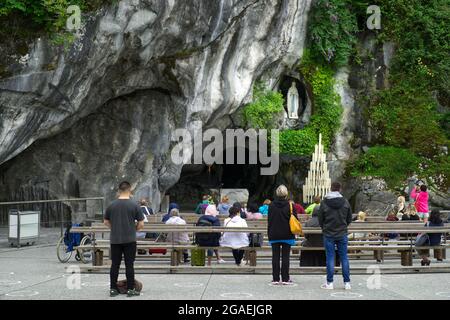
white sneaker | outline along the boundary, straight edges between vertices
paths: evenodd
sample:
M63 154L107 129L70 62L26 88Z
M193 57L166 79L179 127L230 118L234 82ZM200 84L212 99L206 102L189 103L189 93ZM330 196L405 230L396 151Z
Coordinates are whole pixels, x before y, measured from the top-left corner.
M226 261L222 259L218 260L217 261L218 264L222 264L226 263Z
M322 285L321 284L321 289L328 290L334 290L334 286L333 283L328 283L328 282L326 283Z
M352 289L351 286L350 282L346 282L345 284L344 282L344 286L345 290L351 290Z
M290 286L294 285L294 282L291 280L290 280L286 282L282 282L282 285L287 286L292 285Z

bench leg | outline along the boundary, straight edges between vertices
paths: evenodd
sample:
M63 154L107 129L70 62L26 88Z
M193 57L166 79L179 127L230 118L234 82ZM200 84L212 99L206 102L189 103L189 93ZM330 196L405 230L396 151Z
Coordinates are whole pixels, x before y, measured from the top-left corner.
M374 250L374 259L378 262L382 262L384 259L384 251L382 250Z
M413 265L412 256L412 252L410 251L401 251L401 265L404 266L411 266Z
M255 251L250 251L249 254L250 265L251 267L255 267L257 264L257 252Z
M172 250L171 253L171 266L178 266L179 264L179 257L178 250Z
M443 249L434 249L434 258L438 260L443 260L445 259L444 255L445 257L445 250Z
M94 256L93 262L93 266L103 266L103 251L101 250L96 250Z
M245 251L244 256L244 260L246 261L246 265L250 264L249 263L250 259L249 251Z

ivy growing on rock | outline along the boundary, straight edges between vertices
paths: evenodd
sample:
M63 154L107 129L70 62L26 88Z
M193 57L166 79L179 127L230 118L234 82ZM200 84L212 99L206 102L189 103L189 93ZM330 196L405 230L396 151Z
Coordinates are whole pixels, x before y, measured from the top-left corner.
M78 5L83 12L88 12L96 9L106 4L115 2L118 0L4 0L0 2L0 17L18 17L30 20L34 25L35 27L39 27L50 33L60 32L65 27L67 18L68 18L67 9L70 5Z
M383 178L390 187L400 189L405 178L406 177L414 173L421 162L421 159L408 149L399 148L387 146L375 146L355 161L350 168L350 172L352 176L371 176Z
M335 134L339 127L342 113L342 108L339 95L334 90L335 81L334 76L334 72L329 66L319 65L312 60L308 50L304 55L300 69L308 85L311 87L314 101L314 111L309 124L304 128L300 130L286 130L281 132L280 137L280 149L282 153L304 156L313 153L315 144L318 144L318 137L321 132L323 138L323 143L326 149L332 144Z
M260 83L255 85L253 93L253 102L247 105L243 110L243 114L247 127L257 129L271 129L277 127L277 119L279 119L283 111L284 99L281 93L269 90Z
M358 30L357 19L356 15L351 10L351 1L347 0L316 0L313 4L308 24L308 36L310 43L310 47L314 60L320 63L322 62L333 66L338 67L347 65L348 60L353 51L353 48L357 41L356 34Z

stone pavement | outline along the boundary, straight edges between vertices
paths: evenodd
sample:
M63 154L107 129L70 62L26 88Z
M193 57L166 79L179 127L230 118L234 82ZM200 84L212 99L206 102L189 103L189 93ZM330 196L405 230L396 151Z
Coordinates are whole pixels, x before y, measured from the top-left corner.
M336 277L334 291L325 291L320 289L320 285L326 278L322 275L294 275L295 286L289 287L274 287L269 284L271 279L269 275L214 275L204 274L200 275L164 274L139 274L136 278L143 282L144 287L142 295L133 299L169 300L173 299L188 300L273 300L288 299L308 300L313 299L328 300L373 299L381 300L410 299L450 300L450 274L425 274L381 275L381 289L368 289L367 282L370 275L356 275L352 277L353 290L349 292L344 291L341 276ZM109 278L107 274L81 274L79 289L68 289L67 282L71 283L71 275L65 273L65 268L71 263L75 266L80 265L72 258L69 264L61 264L56 257L55 243L59 236L59 230L44 230L39 245L17 249L8 247L3 228L0 232L0 300L29 300L52 299L56 300L129 299L125 297L109 298L108 293Z

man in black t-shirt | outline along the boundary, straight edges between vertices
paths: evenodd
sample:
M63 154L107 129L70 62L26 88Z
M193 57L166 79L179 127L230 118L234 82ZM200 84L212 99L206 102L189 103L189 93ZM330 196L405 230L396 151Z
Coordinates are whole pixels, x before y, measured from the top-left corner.
M110 296L116 296L119 294L117 284L122 255L124 256L126 269L127 287L127 295L128 297L141 295L135 290L134 267L134 262L136 255L136 231L142 230L144 225L144 217L138 204L134 202L130 199L131 195L131 185L127 182L122 182L119 186L119 198L111 203L106 210L103 223L111 229L110 238L111 249L110 254L112 262L110 272Z

